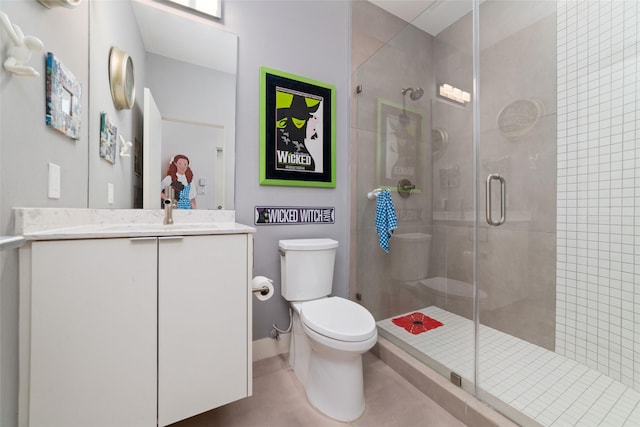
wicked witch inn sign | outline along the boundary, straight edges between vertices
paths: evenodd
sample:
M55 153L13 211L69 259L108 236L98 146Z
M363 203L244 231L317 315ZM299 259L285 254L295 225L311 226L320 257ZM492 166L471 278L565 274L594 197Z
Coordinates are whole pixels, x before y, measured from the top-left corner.
M271 185L318 187L335 187L335 90L334 86L267 68L262 66L260 83L261 127L260 156L260 184Z

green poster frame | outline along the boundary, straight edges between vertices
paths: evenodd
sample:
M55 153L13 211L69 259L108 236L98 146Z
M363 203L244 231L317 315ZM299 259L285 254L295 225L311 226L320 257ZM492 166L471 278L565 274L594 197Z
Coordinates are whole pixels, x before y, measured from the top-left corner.
M329 84L266 67L260 67L260 185L336 188L336 91L334 85Z

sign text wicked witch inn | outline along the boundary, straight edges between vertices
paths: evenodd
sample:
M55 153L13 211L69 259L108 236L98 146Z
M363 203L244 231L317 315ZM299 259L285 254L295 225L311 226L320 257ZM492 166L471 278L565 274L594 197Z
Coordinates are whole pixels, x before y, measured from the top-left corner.
M335 207L255 207L254 223L257 225L272 225L295 224L333 224L335 221Z

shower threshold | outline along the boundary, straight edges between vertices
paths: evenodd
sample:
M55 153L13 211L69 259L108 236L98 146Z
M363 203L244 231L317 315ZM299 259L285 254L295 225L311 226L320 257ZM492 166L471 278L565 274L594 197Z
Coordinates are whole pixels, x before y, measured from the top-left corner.
M523 426L546 426L550 427L583 426L640 426L640 393L625 385L597 371L564 356L486 326L480 325L480 360L478 397ZM391 318L377 322L380 335L447 378L454 372L461 377L461 388L473 394L474 347L474 326L473 321L433 306L416 311L442 322L443 326L415 335L392 323Z

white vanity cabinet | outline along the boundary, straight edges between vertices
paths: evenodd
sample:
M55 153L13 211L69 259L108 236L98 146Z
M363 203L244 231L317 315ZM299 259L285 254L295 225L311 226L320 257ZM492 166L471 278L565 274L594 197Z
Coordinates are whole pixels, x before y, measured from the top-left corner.
M154 426L156 417L157 283L155 271L157 260L156 242L125 239L38 241L31 243L31 314L29 408L28 425L32 427L113 426Z
M31 286L20 291L30 299L28 322L31 326L22 328L21 335L26 344L21 344L21 354L27 354L28 374L21 372L22 398L27 397L26 407L21 402L22 424L33 427L80 426L126 427L163 426L251 395L251 303L252 235L248 233L230 234L34 241L21 249L21 274Z
M251 297L248 265L251 261L247 249L250 236L238 234L214 236L186 236L180 239L159 238L158 327L158 426L164 426L250 395L251 383L250 337L251 333L250 312Z

